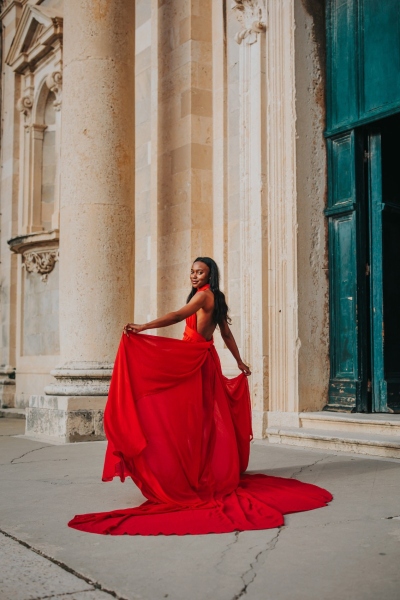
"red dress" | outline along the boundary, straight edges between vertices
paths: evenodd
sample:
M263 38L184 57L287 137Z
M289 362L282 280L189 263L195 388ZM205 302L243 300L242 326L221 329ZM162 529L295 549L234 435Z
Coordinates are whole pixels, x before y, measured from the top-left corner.
M273 528L284 524L284 514L323 507L332 499L332 495L322 488L295 480L257 474L244 474L248 464L252 436L250 401L247 378L243 373L231 380L223 376L218 355L212 341L206 341L196 330L196 314L187 319L183 340L141 334L122 337L116 359L104 416L104 426L108 441L102 481L111 481L116 475L122 480L130 476L148 500L139 507L76 516L69 523L70 527L87 532L116 535L202 534Z

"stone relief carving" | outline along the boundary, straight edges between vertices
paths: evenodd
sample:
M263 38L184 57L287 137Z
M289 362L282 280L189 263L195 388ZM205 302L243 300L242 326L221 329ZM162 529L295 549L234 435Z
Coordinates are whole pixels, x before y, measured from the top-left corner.
M23 263L28 273L37 273L41 275L41 281L46 282L49 274L54 268L55 264L59 259L59 249L54 249L52 250L28 251L23 254Z
M27 94L25 95L24 95L18 100L17 105L17 109L24 115L26 120L30 118L31 113L33 105L33 98L31 95Z
M238 20L242 26L242 30L236 34L235 41L240 45L245 38L247 44L252 44L256 42L258 37L258 34L266 30L266 10L264 0L234 0L234 1L231 7L235 12Z
M60 70L56 70L47 76L46 80L46 84L50 91L54 93L57 99L53 102L55 110L59 111L61 109L62 97L62 73Z

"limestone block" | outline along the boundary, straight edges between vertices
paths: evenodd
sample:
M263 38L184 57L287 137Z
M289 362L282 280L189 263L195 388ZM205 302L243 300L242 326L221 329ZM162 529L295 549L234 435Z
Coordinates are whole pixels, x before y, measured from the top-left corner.
M15 404L15 380L8 378L0 377L0 407L14 408Z
M203 41L210 42L212 33L209 24L209 20L201 16L192 15L181 20L179 24L179 43L183 44L189 40Z
M181 93L181 117L191 114L202 116L212 116L212 95L211 91L194 88L193 87Z
M29 405L26 411L26 435L40 439L66 443L101 440L105 439L103 424L103 417L106 400L105 396L95 397L90 397L30 396Z

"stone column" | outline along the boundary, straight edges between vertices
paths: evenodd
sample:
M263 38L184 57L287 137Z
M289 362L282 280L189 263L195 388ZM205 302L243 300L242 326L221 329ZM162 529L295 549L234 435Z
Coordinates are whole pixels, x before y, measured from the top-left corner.
M240 46L239 74L240 130L240 198L241 252L242 356L249 362L252 369L252 376L249 380L252 402L254 436L260 438L265 435L268 394L268 320L264 305L267 295L267 210L265 189L266 155L266 93L265 70L265 43L266 13L264 0L236 0L232 6L242 26L235 39Z
M16 171L19 155L19 126L20 114L16 106L20 95L20 88L19 81L14 72L5 66L5 59L13 41L17 25L21 15L22 7L21 2L13 1L6 4L1 15L2 30L2 57L1 72L2 86L1 129L1 162L0 195L1 202L0 217L0 275L1 287L0 310L0 406L13 407L15 402L16 329L16 318L17 256L10 252L7 240L17 234L18 192L18 175Z
M62 367L53 372L57 382L45 388L46 396L31 397L26 430L31 435L54 436L66 442L99 439L102 435L102 413L107 395L112 366L124 323L131 319L133 307L134 172L134 71L135 3L130 0L107 2L100 0L67 0L64 9L64 55L61 162L60 234L60 338Z
M269 242L268 261L268 288L269 396L268 427L298 426L299 420L298 366L300 342L298 331L297 223L296 158L296 109L295 52L294 39L295 33L294 0L268 0L268 29L266 39L267 110L266 123L267 173L266 183L267 219L267 233Z

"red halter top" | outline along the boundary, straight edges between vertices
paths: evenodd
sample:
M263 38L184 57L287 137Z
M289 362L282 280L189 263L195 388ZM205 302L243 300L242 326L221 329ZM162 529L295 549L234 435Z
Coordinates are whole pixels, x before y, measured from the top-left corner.
M185 330L183 336L183 341L203 341L201 342L207 341L202 335L197 332L197 313L192 314L194 315L189 316L186 320L186 325ZM196 293L210 289L210 284L207 284L197 289Z

